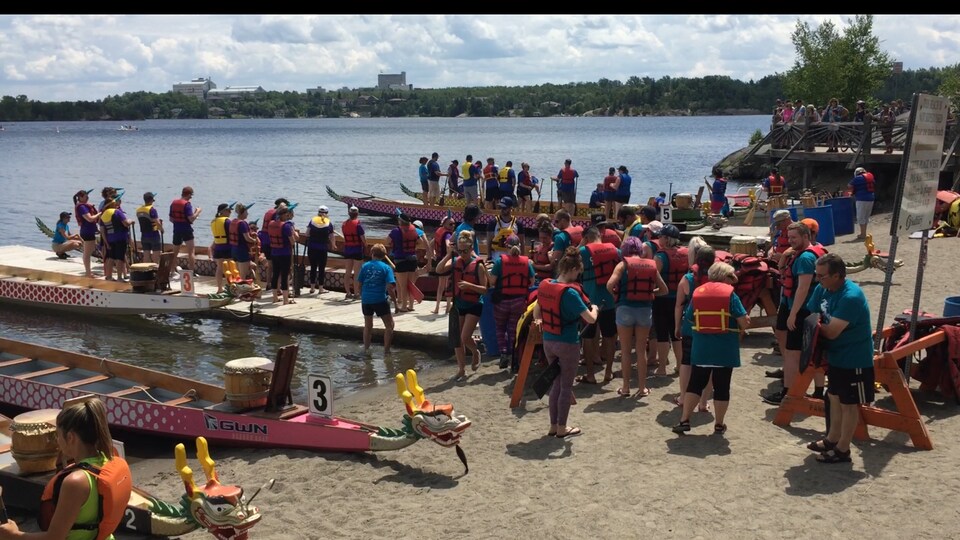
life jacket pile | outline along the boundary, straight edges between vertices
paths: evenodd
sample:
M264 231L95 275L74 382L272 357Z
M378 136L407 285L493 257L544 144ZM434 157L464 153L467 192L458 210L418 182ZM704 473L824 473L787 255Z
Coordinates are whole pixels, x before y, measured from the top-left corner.
M811 244L803 251L794 253L788 260L782 270L781 277L782 290L784 297L791 298L795 295L798 284L797 280L793 274L792 265L797 258L804 252L812 252L818 259L828 252L821 244Z
M630 301L642 301L646 302L654 300L655 294L657 269L654 261L636 256L624 257L626 272L626 286L621 288L619 295L620 298L625 298Z
M593 276L589 279L599 287L605 287L607 282L612 275L615 268L619 261L619 254L617 248L610 244L594 242L585 246L590 255L590 259L593 266ZM582 280L587 284L587 277Z
M501 256L501 276L496 284L505 298L513 298L526 296L530 286L529 266L530 262L528 257L521 255L514 256L505 254Z
M689 269L688 249L685 247L676 247L674 248L662 248L658 251L666 254L666 260L661 273L662 276L667 285L670 292L676 292L678 286L680 281Z
M228 238L227 233L229 222L230 221L227 217L219 216L212 220L211 225L211 229L214 239L214 245L224 245L228 243Z
M99 521L91 524L74 524L72 530L97 530L96 540L102 540L108 537L116 530L125 514L132 490L132 477L127 461L115 455L100 468L84 462L77 463L67 466L48 481L42 494L38 522L42 530L46 531L50 526L60 494L61 485L66 476L77 470L85 470L95 476L98 495L98 509Z
M737 295L744 307L748 312L755 306L763 290L771 288L774 283L769 265L758 257L740 253L735 255L728 261L735 270L738 280L734 288Z
M731 327L730 301L735 288L730 284L719 282L708 282L696 288L692 293L693 321L693 330L703 334L720 334L730 331L738 331Z
M546 280L539 285L537 296L537 300L541 310L543 331L556 335L562 334L564 327L577 323L579 318L571 320L563 320L561 307L562 297L568 288L577 291L585 305L589 306L591 302L578 283L563 283Z
M479 301L481 296L477 291L462 288L458 285L462 281L479 286L479 270L478 266L483 263L483 259L479 257L468 260L462 257L456 257L453 266L453 272L454 292L456 297L465 302L475 303Z

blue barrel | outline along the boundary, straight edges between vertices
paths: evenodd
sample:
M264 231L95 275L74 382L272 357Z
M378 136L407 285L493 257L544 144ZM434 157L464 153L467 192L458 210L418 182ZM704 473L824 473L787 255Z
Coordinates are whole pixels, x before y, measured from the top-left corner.
M853 197L838 197L825 200L823 204L831 206L833 210L834 232L835 236L839 236L851 234L855 233L855 205Z
M482 341L485 347L487 356L492 357L499 357L500 353L496 333L496 327L494 315L494 306L491 293L487 293L483 298L483 305L481 317L479 323Z
M960 296L956 296L952 297L946 297L943 312L943 317L951 317L960 316Z
M789 207L787 208L783 208L770 211L770 223L773 224L773 217L774 213L780 210L788 210L790 214L792 221L796 222L799 220L798 217L797 207Z
M804 217L813 219L817 221L819 228L817 236L817 240L821 245L828 246L835 244L835 234L833 218L832 206L828 205L817 207L804 207Z

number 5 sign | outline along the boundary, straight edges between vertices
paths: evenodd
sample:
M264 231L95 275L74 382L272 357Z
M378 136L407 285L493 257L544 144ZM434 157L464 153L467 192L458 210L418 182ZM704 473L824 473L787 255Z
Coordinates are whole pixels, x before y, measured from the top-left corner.
M330 377L320 375L308 374L308 393L309 409L310 413L326 417L333 417L333 390L332 381Z
M664 225L672 222L672 210L669 204L660 206L661 216L661 221Z

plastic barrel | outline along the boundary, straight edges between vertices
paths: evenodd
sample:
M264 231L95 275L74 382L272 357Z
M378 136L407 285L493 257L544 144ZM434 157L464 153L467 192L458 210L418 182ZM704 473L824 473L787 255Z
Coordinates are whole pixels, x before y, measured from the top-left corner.
M823 204L831 206L833 211L834 231L835 236L839 236L851 234L855 232L855 205L853 197L838 197L825 200Z
M832 207L833 206L827 205L825 206L804 208L804 214L805 218L811 218L817 221L819 228L816 240L822 245L829 246L835 244L835 236Z
M482 313L479 324L481 333L481 337L485 347L487 356L492 356L499 357L500 353L496 335L496 327L494 315L494 307L491 293L488 293L484 296Z
M780 210L788 210L790 214L792 221L799 221L798 215L797 208L798 207L792 206L787 208L782 208L770 211L770 216L769 216L771 225L774 222L773 217L774 213Z
M943 312L943 317L949 317L960 316L960 296L956 296L952 297L946 297Z

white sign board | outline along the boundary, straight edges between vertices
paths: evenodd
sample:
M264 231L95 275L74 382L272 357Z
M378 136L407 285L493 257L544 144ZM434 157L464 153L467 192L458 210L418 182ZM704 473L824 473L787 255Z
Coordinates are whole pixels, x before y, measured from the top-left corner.
M308 389L307 387L309 409L310 413L326 417L333 417L333 389L331 377L313 374L308 374Z
M911 142L905 153L906 168L897 229L898 236L928 229L932 226L933 217L939 178L949 101L946 97L921 94L918 98L918 106L914 112L913 129Z
M669 204L665 204L660 207L661 217L661 223L668 224L672 223L672 210Z

